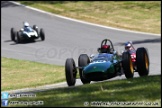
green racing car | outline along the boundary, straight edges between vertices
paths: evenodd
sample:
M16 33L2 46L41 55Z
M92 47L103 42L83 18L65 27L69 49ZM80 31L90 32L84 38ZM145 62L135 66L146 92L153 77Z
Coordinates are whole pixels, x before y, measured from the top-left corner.
M136 71L140 71L140 77L141 76L148 75L149 69L149 59L147 50L144 47L138 48L136 54L140 54L141 55L136 55L137 58L136 61L140 66L137 64L137 67L141 67L141 63L143 65L142 69L140 69L134 70L134 66L132 61L131 56L129 52L125 52L120 55L117 52L114 48L113 44L110 39L104 39L101 43L101 47L97 49L99 53L89 58L87 54L81 54L78 59L78 66L77 68L73 58L67 58L65 64L65 73L66 79L68 86L74 86L76 82L76 76L79 69L79 72L80 78L83 84L87 84L91 82L92 81L101 81L105 80L118 76L125 74L126 78L133 78L135 70ZM141 74L142 71L143 74Z

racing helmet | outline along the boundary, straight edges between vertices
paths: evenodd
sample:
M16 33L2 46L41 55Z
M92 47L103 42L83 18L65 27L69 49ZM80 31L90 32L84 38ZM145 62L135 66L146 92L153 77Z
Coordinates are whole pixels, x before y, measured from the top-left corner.
M24 27L28 27L29 25L28 21L27 23L26 21L24 24Z
M128 42L126 43L125 44L125 50L130 50L131 48L131 44L132 43Z
M101 53L110 53L110 45L102 45L101 48Z

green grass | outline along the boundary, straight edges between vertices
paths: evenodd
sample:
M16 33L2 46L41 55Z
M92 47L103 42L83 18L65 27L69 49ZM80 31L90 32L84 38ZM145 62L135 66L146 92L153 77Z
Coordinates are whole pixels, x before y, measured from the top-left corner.
M161 106L161 75L156 75L154 76L150 76L135 78L131 79L119 80L103 82L83 85L84 86L77 86L66 88L61 88L40 92L35 93L37 97L31 98L20 98L8 99L11 101L43 101L45 105L40 105L40 107L48 106L59 107L78 107L78 106L82 107L84 106L84 102L88 102L90 103L94 101L107 102L139 102L143 104L136 104L142 106L147 106L151 107L150 105L146 105L146 103L151 103L152 107L156 107L153 103L159 105L157 106ZM128 105L125 106L128 107Z
M24 88L34 88L40 86L42 86L48 84L53 84L61 82L65 82L66 81L65 74L65 67L63 66L59 66L50 64L46 64L35 62L30 61L13 59L9 58L1 57L1 90L4 91L19 89ZM79 78L79 74L77 74L77 78Z
M120 28L121 28L138 31L154 33L160 34L161 32L161 2L159 1L36 1L38 2L32 1L20 1L20 3L33 7L40 9L57 14L65 16L82 20L98 24Z
M1 89L2 91L7 90L11 90L23 88L35 87L48 84L52 84L65 81L65 77L64 68L63 66L59 66L47 64L40 63L28 61L22 60L11 59L3 57L1 57Z

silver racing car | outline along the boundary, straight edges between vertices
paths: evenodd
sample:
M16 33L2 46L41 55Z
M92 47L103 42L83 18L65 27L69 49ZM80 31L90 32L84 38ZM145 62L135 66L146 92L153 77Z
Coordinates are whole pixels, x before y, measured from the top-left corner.
M35 25L32 26L34 27L29 26L29 23L25 22L24 25L25 26L18 31L17 32L15 28L11 28L11 40L17 42L15 43L20 43L26 41L35 41L35 39L41 38L42 41L46 40L45 39L45 34L43 28L41 28L38 32L38 27Z

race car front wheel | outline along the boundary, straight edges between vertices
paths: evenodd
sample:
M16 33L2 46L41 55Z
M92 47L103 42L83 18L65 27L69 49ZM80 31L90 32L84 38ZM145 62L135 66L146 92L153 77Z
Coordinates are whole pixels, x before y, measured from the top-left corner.
M66 79L68 86L74 86L76 82L76 76L77 72L75 63L73 59L72 58L68 58L67 60L66 58L65 69L65 73Z
M79 68L79 72L80 78L83 84L87 84L90 83L90 80L84 78L83 76L83 72L81 71L83 71L83 67L89 64L90 63L89 56L88 58L87 54L82 54L79 56L78 63L79 67L82 67L80 68Z
M124 52L122 55L122 65L126 78L133 78L134 74L133 61L132 63L131 57L129 53L130 52Z
M139 48L138 48L136 52L136 58L137 70L140 76L145 76L149 74L149 58L147 49L143 47Z
M42 41L45 40L45 34L43 28L41 28L40 31L40 37Z

